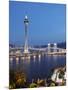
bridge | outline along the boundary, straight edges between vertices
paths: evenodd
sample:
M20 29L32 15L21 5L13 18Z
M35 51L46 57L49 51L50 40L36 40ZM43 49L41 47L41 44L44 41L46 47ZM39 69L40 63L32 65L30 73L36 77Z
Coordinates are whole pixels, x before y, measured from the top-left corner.
M48 47L42 48L38 48L32 47L28 47L29 53L28 55L34 55L34 56L38 54L42 54L43 53L47 55L59 55L60 54L61 55L66 54L66 49L61 48L57 47L57 44L55 42L52 47L50 43L46 46ZM9 51L9 56L21 56L21 57L26 55L28 54L23 53L24 47L19 47L11 48L10 46Z

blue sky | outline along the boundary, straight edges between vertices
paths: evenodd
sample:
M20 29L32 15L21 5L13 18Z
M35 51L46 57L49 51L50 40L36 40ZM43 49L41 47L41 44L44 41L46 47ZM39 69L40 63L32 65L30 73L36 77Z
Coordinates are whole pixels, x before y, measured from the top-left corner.
M50 43L59 42L64 42L66 38L65 33L66 35L66 29L65 31L66 26L65 24L66 20L65 22L66 16L66 6L63 4L54 4L40 3L24 2L14 1L10 1L9 4L9 42L13 44L20 45L24 45L24 32L25 34L24 28L25 30L24 25L24 19L25 15L27 15L29 20L28 31L29 36L28 37L29 41L29 45L44 45L50 42Z

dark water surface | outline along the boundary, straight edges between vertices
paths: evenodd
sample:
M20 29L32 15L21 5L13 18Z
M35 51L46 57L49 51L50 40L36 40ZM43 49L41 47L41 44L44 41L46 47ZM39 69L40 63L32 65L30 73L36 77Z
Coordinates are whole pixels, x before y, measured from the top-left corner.
M10 69L15 70L21 71L20 70L23 72L25 72L25 74L26 74L29 81L33 80L31 79L36 79L41 78L39 79L49 78L51 76L52 72L52 70L56 68L65 66L66 64L66 56L64 55L60 55L62 56L58 55L57 56L55 55L53 56L45 55L40 57L36 56L34 59L34 57L30 57L30 59L18 58L20 59L16 58L18 59L14 58L14 59L9 61L10 65L9 63L10 67Z

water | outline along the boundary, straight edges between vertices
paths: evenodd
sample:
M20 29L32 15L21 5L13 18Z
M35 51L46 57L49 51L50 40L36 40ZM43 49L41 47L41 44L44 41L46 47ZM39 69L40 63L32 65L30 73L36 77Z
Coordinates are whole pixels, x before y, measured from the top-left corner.
M56 68L65 66L66 64L66 56L64 55L59 56L59 55L50 56L48 55L41 55L43 56L30 57L30 59L26 59L19 57L21 58L15 58L12 60L10 60L9 64L10 62L10 69L20 71L20 70L26 74L29 81L32 81L32 79L38 79L38 78L42 79L49 78L51 76L52 72L52 70Z

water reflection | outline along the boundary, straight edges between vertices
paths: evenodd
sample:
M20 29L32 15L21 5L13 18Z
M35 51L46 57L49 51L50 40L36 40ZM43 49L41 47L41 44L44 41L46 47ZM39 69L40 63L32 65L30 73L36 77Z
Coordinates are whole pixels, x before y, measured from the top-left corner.
M26 59L24 56L23 61L24 66L25 65L29 65L30 63L30 57L26 57Z
M9 60L12 62L13 60L12 56Z
M54 60L57 60L58 55L57 57L57 55L53 55Z
M36 59L36 55L34 55L33 58Z
M40 63L41 57L40 53L38 57L39 61Z
M16 57L16 62L17 66L19 63L19 59L20 58Z
M24 60L24 57L21 57L21 60Z
M19 57L21 58L18 57L14 58L10 58L10 68L12 69L16 68L14 69L18 70L16 69L20 70L25 71L26 74L31 81L33 77L34 78L42 78L50 76L51 72L51 69L53 69L57 67L65 66L66 64L66 56L64 55L65 56L53 55L43 55L45 56L38 54L40 55L36 55L29 57L31 56L27 57Z
M9 59L10 66L12 67L13 63L13 58L11 56Z
M34 63L36 60L36 56L34 54L33 59Z

